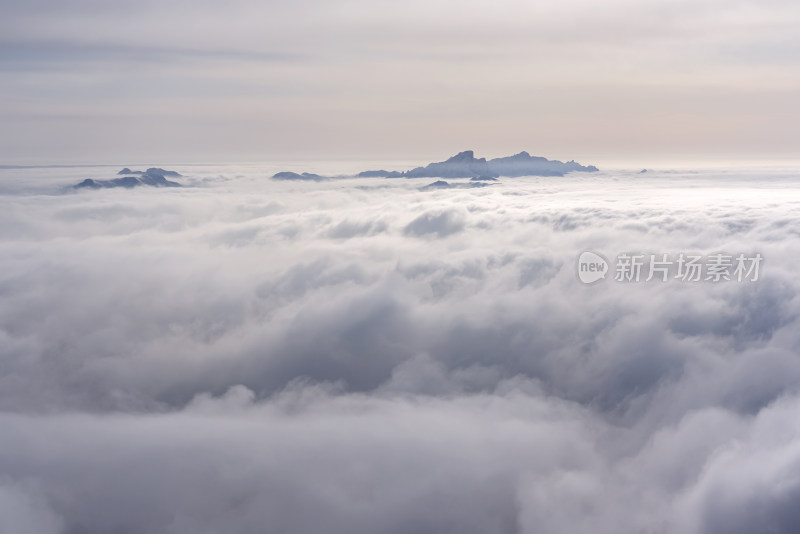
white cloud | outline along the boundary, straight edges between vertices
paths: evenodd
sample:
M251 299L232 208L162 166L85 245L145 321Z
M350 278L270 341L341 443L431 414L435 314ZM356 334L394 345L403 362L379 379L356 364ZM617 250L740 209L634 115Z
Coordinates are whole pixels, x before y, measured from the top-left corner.
M107 169L6 170L0 204L0 427L0 501L20 511L10 529L63 532L154 531L171 532L437 532L450 528L466 532L733 532L758 530L758 518L768 518L777 533L796 530L797 453L798 316L796 185L793 172L601 172L591 176L506 179L488 188L421 192L422 180L346 179L310 184L271 181L272 168L180 167L186 188L63 192L62 185L110 175ZM574 261L587 248L613 259L618 252L759 252L766 258L761 280L753 283L580 284Z

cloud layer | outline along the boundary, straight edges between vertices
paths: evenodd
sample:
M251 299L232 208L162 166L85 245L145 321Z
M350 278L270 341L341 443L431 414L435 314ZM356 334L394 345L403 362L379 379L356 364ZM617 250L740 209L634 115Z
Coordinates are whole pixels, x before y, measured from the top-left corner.
M93 169L5 170L0 204L0 429L0 531L17 533L201 532L665 532L711 533L796 532L800 521L793 505L800 496L798 280L793 259L800 257L795 176L791 171L600 173L590 176L505 179L487 188L419 191L429 180L348 179L316 183L270 181L274 169L185 167L182 188L64 191L78 179L109 174ZM606 253L761 253L765 259L761 280L753 283L579 283L574 260L586 248Z

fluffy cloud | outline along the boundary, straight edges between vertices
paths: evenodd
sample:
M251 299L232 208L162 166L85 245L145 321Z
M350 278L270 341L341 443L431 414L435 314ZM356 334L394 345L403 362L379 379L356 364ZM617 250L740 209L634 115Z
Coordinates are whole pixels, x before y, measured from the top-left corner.
M607 172L588 177L506 179L491 187L420 192L424 180L357 179L315 183L271 181L272 169L182 168L184 188L63 192L92 170L8 170L0 208L0 348L0 503L9 532L427 532L714 532L795 531L800 468L796 421L800 302L793 258L799 257L791 175L772 170L753 187L753 174ZM765 259L761 280L751 283L622 283L609 280L585 287L576 278L575 259L586 248L606 253L761 253Z

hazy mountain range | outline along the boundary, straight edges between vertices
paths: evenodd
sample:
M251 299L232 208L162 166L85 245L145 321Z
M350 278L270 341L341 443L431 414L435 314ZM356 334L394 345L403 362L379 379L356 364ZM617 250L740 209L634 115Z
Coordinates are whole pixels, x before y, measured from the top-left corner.
M510 156L486 160L486 158L476 158L472 150L466 150L455 155L445 161L432 163L406 171L368 170L358 173L357 177L414 178L475 178L479 177L494 178L502 176L507 177L534 176L562 176L570 172L595 172L599 169L594 166L584 166L574 161L564 162L531 155L526 151ZM281 180L295 180L318 181L326 179L326 177L311 173L279 172L272 177Z
M150 168L145 171L135 171L128 168L125 168L117 173L123 177L106 180L96 180L88 178L73 186L75 188L88 188L93 189L122 187L125 188L131 188L146 185L160 187L181 187L180 183L166 179L167 176L172 177L181 177L179 173L158 168Z

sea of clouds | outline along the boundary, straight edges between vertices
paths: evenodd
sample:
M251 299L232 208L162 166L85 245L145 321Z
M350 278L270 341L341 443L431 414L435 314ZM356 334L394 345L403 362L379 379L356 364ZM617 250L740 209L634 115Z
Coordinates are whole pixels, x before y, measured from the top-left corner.
M420 191L431 179L344 179L318 183L272 181L272 167L175 167L185 187L70 191L81 178L111 178L117 168L0 169L0 532L9 534L414 533L796 533L800 526L800 184L793 169L677 171L611 171L554 178L517 178L479 189ZM587 248L614 258L619 252L760 254L765 258L756 282L616 282L612 276L588 286L576 277L576 258Z

